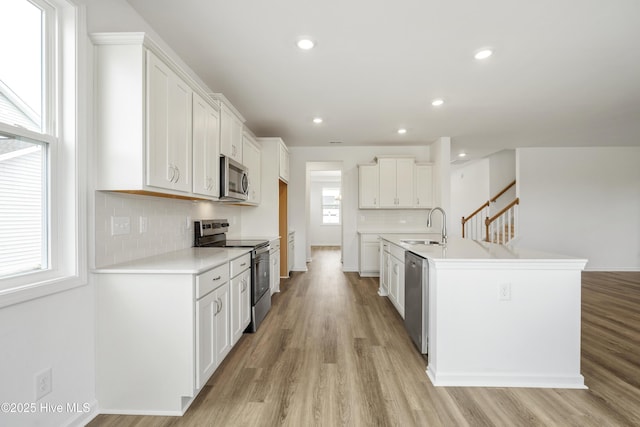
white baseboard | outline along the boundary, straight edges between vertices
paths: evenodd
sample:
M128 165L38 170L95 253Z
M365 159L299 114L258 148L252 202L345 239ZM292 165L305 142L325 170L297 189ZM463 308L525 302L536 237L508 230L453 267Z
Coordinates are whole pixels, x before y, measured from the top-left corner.
M583 375L567 376L523 375L491 374L462 374L456 373L436 374L430 365L425 372L434 386L453 387L500 387L523 388L550 388L573 389L587 389L584 383L584 379Z
M65 425L67 427L81 427L85 426L100 414L98 410L98 404L97 400L93 400L95 401L89 403L89 410L86 412L81 412L74 415Z

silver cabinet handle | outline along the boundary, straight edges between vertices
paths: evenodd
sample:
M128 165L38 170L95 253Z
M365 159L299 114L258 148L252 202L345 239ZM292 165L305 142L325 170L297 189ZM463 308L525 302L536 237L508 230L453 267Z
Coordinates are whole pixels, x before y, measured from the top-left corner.
M219 308L219 300L217 299L215 300L214 300L216 307L216 309L214 315L215 316L219 313L220 309Z
M217 281L221 279L221 276L218 276L214 278L213 277L212 281Z
M246 261L245 263L243 263L239 266L241 267L246 266Z
M177 183L179 180L181 176L180 171L181 170L177 167L175 167L175 168L177 172L177 176L174 182Z
M170 165L169 163L168 168L171 173L170 177L168 180L171 182L173 182L176 173L175 168L171 163Z

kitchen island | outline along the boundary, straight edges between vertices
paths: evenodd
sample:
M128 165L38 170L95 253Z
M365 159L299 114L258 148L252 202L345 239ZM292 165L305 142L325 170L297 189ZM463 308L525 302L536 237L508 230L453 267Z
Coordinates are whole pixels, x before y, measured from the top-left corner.
M587 260L459 238L451 238L445 246L406 243L401 240L382 236L383 240L428 260L428 279L423 282L423 294L428 296L428 359L427 374L435 386L551 387L556 388L586 388L580 371L581 277Z

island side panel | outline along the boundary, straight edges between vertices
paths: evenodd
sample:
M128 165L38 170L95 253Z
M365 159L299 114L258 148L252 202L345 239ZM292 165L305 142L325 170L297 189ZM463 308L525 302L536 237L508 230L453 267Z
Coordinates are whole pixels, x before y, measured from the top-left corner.
M431 277L432 317L428 373L435 385L584 388L584 380L580 373L581 274L579 269L560 270L557 265L546 267L524 263L520 265L499 264L495 268L485 265L479 268L469 265L460 264L455 268L436 268ZM510 295L506 299L501 289L508 285Z

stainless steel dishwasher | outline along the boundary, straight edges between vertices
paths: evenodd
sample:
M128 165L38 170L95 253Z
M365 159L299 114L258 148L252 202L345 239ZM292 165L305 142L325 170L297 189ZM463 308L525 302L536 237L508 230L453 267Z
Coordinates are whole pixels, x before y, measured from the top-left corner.
M405 317L404 321L406 330L422 354L427 354L428 344L428 293L429 269L427 259L421 257L409 251L405 251Z

